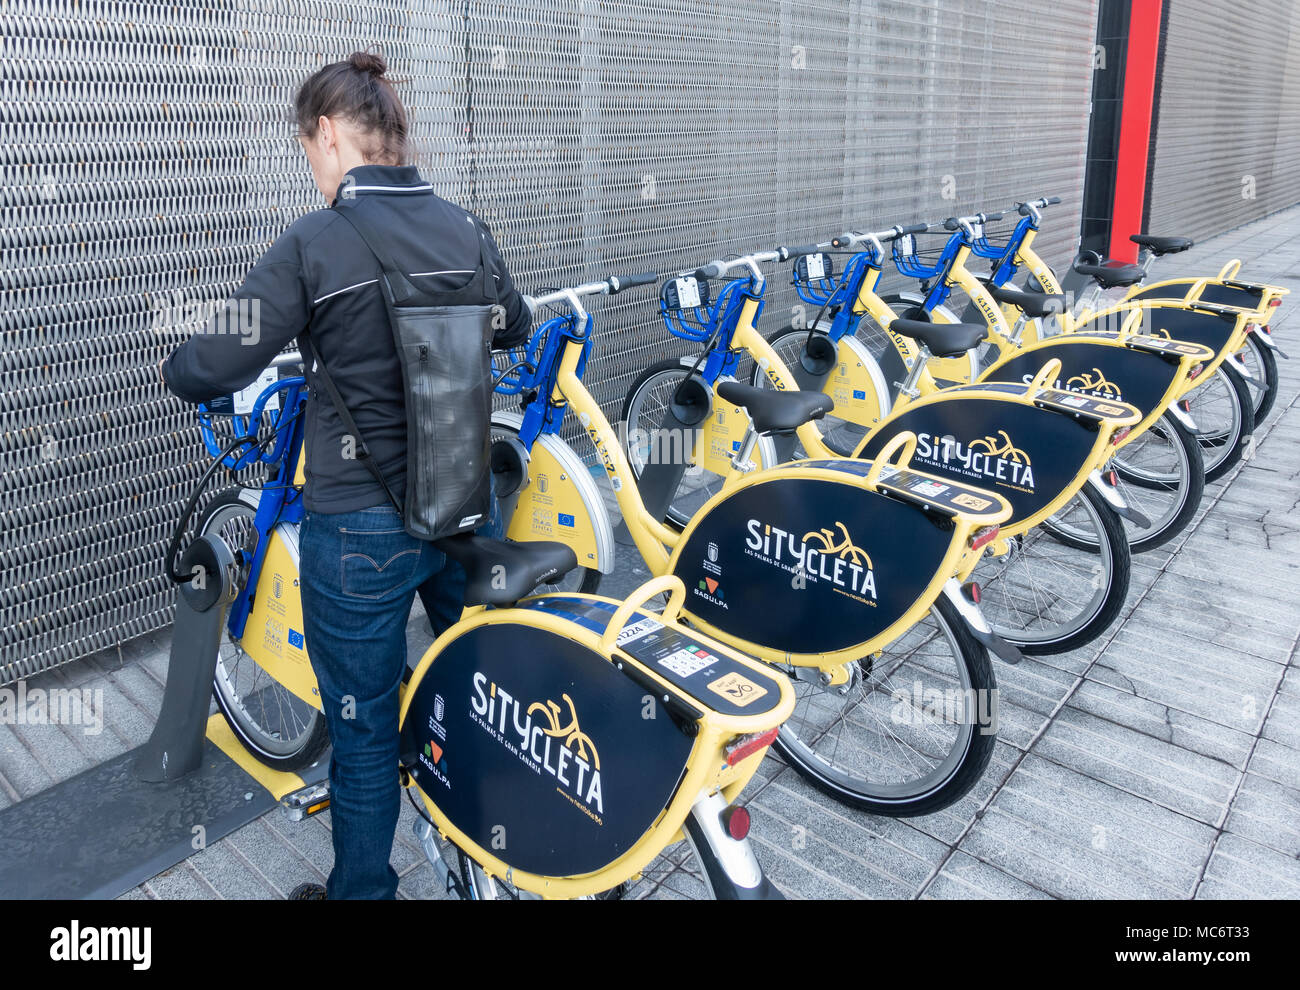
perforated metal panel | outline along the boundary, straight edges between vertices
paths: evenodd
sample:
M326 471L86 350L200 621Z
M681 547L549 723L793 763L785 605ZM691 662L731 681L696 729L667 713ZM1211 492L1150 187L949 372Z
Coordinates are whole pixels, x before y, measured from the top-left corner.
M1200 238L1215 234L1300 202L1300 8L1291 0L1243 0L1229 4L1211 0L1168 0L1150 183L1148 231Z
M381 44L411 109L425 173L445 196L477 211L492 225L521 286L530 290L621 270L671 271L723 255L825 237L841 229L932 219L1029 195L1062 194L1038 244L1053 262L1070 255L1078 227L1094 18L1093 0L1052 4L1050 30L1038 0L881 0L877 2L633 3L548 0L491 3L370 0L365 4L267 0L218 5L4 0L0 4L0 216L0 432L4 496L0 516L0 683L167 624L173 597L160 565L169 528L204 465L192 409L164 393L154 366L181 338L166 314L227 295L288 222L321 204L293 135L288 109L296 85L314 69L369 43ZM598 312L600 333L587 381L613 412L638 369L685 346L665 335L649 292L621 297ZM794 301L785 271L774 275L766 316L770 330L787 321Z

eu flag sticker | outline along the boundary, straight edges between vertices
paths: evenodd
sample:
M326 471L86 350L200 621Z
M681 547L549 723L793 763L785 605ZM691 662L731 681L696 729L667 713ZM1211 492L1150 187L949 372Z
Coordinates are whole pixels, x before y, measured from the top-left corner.
M288 635L288 642L290 646L297 648L302 649L304 645L304 637L303 633L289 628Z
M558 513L558 521L561 526L572 527L575 525L575 516L571 514Z
M864 390L853 390L853 398L856 400L865 400L866 395Z

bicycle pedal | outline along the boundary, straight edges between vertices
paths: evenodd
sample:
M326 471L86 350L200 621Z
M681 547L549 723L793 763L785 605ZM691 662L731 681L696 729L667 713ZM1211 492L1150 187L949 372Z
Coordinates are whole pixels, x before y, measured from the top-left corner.
M327 809L330 804L328 783L320 783L300 789L287 795L280 800L280 804L288 819L292 821L302 821Z

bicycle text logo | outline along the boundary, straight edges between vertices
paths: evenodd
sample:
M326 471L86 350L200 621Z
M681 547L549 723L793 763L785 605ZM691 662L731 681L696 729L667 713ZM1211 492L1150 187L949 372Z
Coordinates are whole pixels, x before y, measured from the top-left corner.
M807 532L800 538L793 532L751 517L747 524L746 553L765 563L793 573L807 582L818 583L825 582L834 589L872 606L877 598L876 578L871 560L867 552L854 543L844 523L837 521L833 526Z
M959 472L982 482L988 480L1032 493L1035 484L1031 459L1025 450L1015 445L1007 431L998 431L964 443L951 436L938 437L929 433L917 432L916 459L943 470Z
M597 824L603 824L603 796L599 756L592 738L581 730L573 700L567 693L561 695L564 706L551 700L526 705L481 672L474 672L471 705L477 723L535 773L548 775L556 781L558 790ZM568 720L561 721L563 709Z

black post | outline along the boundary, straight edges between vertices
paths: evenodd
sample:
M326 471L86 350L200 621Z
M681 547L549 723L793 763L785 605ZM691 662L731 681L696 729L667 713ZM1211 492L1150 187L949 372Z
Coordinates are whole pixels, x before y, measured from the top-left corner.
M194 576L179 589L169 665L161 711L150 738L140 749L133 765L136 777L151 782L173 781L200 767L221 632L229 603L234 599L236 566L229 548L217 537L206 535L195 540L182 557L179 570Z

